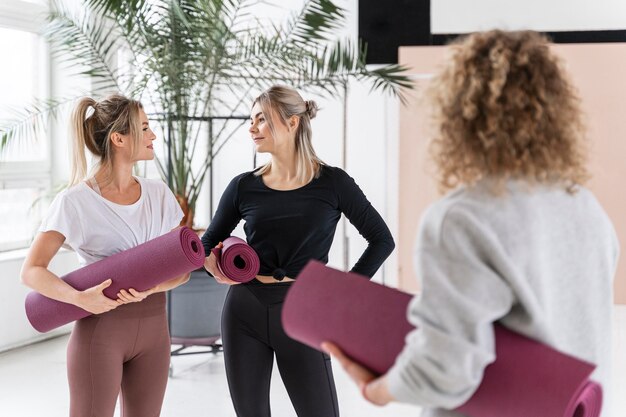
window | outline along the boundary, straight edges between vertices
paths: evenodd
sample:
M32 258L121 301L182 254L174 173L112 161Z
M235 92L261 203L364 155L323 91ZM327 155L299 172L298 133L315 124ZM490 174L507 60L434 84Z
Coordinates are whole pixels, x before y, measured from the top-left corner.
M45 92L42 91L43 84L41 66L42 39L37 34L26 31L0 27L0 54L2 61L11 65L1 65L0 70L0 116L0 120L10 120L16 117L10 109L25 108L35 98L45 97ZM40 131L36 140L30 140L23 144L14 144L2 158L3 162L43 161L47 159L47 144Z
M22 119L23 109L35 100L49 98L49 55L46 44L38 32L43 25L45 16L45 0L3 0L0 6L0 59L3 64L0 69L0 120L6 121ZM27 246L41 219L41 204L36 204L50 188L50 153L48 129L44 128L39 132L30 132L20 135L20 141L12 141L0 159L0 252Z

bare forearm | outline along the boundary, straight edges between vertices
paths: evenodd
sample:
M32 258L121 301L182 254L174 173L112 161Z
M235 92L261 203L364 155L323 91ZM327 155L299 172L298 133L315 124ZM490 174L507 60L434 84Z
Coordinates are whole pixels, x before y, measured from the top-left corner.
M44 267L38 266L31 266L22 270L22 282L27 286L49 298L67 303L77 305L80 292L75 289Z
M183 275L170 280L164 282L160 284L155 287L155 292L164 292L170 290L179 286L187 282L190 277L190 273Z

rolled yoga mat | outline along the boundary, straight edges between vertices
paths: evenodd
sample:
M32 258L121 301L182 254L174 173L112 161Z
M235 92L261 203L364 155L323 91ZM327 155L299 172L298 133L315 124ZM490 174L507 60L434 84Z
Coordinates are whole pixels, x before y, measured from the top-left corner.
M407 321L406 314L412 295L374 283L359 275L335 270L311 260L298 276L287 295L282 312L283 327L289 336L318 350L323 341L333 341L350 357L379 375L388 371L403 348L406 335L415 328ZM481 384L472 397L456 411L472 417L598 417L602 403L602 390L598 384L588 379L595 366L508 330L495 324L496 361L486 367Z
M243 283L250 281L257 276L260 268L260 261L255 251L244 240L234 236L232 236L224 240L222 249L213 248L211 251L216 257L218 267L221 273L232 280Z
M203 265L205 258L204 248L197 234L188 228L182 227L159 237L74 271L60 278L76 289L81 291L99 284L108 279L112 280L112 284L102 292L111 299L117 299L117 293L122 289L134 288L138 291L144 291L164 282L197 269ZM91 315L91 313L76 306L51 299L33 291L28 294L25 301L26 314L32 326L40 332L46 332L71 322Z

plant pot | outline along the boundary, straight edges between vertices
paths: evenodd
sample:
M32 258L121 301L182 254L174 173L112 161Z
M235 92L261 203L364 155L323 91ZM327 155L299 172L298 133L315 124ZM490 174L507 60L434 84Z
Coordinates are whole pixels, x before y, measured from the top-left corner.
M189 281L183 285L169 291L168 310L170 317L170 332L172 344L207 346L214 344L221 336L221 316L224 302L229 286L217 283L214 279L208 275L203 268L192 272Z

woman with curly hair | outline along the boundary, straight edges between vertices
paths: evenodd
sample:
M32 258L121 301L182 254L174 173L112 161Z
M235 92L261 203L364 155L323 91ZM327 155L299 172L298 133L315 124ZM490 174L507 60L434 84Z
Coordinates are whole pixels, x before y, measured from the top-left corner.
M430 89L436 130L431 150L438 168L440 189L453 191L430 207L422 219L415 252L417 273L422 282L422 294L411 302L407 318L417 329L408 335L405 347L388 373L377 378L347 358L331 343L325 347L338 358L371 402L382 405L394 400L422 405L426 416L461 416L453 410L468 401L480 384L485 367L495 360L494 327L496 323L598 366L591 377L602 385L607 403L610 385L612 284L619 248L613 225L591 192L583 186L588 176L585 166L585 135L577 94L544 36L530 31L512 32L494 31L473 34L451 46L452 56ZM610 407L606 405L602 417L609 417Z

